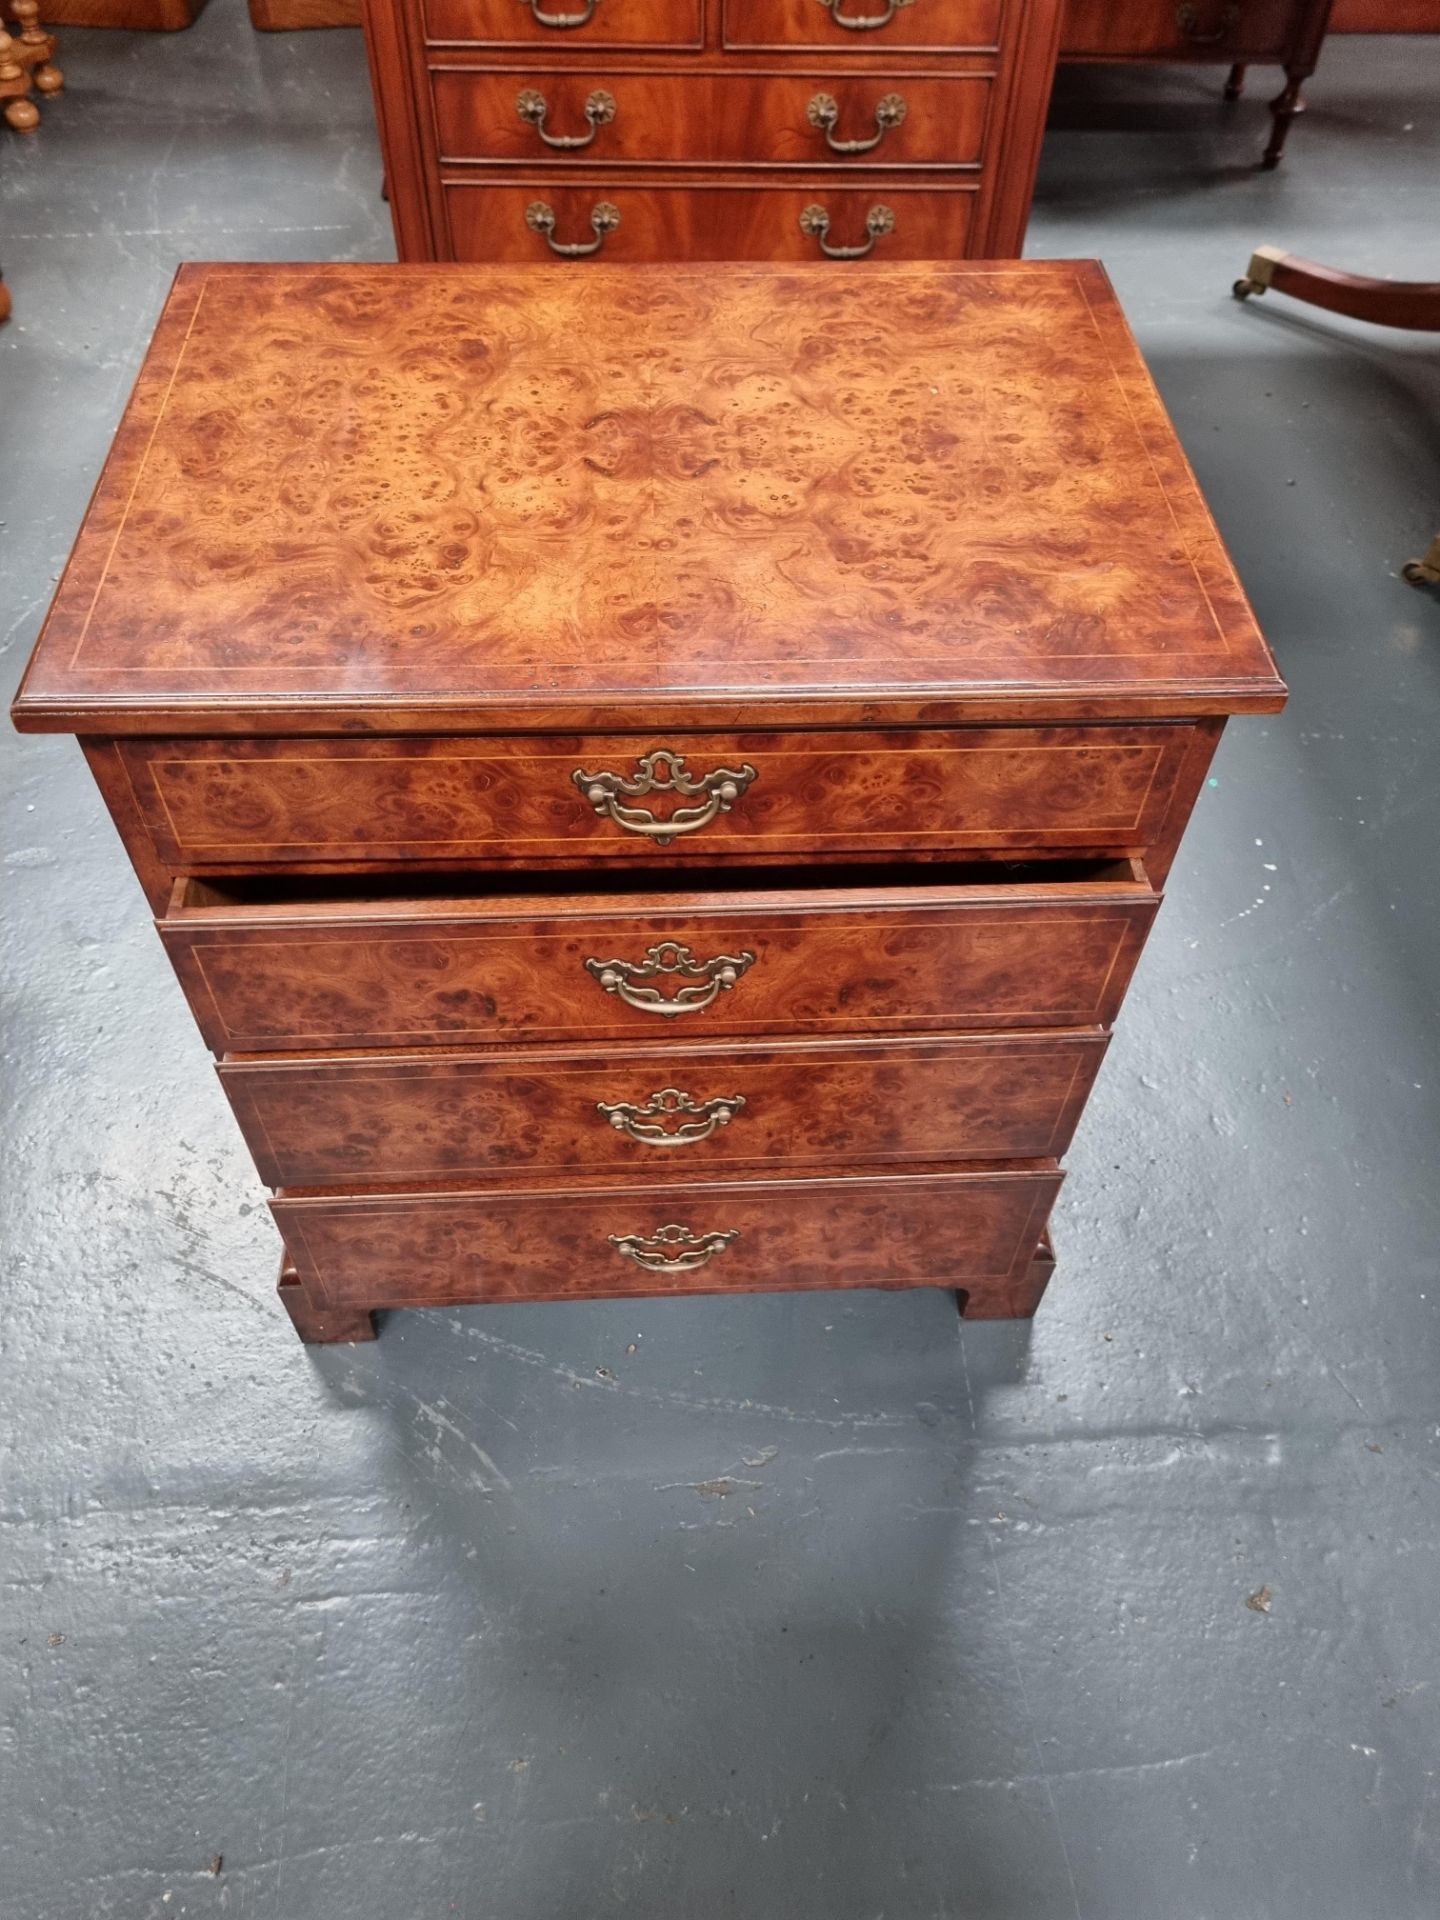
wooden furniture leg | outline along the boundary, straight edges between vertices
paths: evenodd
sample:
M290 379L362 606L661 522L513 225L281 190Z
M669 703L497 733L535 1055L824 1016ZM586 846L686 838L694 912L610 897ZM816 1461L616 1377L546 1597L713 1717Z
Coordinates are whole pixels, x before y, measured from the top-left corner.
M63 89L64 73L54 64L55 36L38 25L39 0L12 0L10 11L22 30L15 47L16 58L22 69L29 71L32 85L43 95L53 95Z
M355 1343L373 1341L377 1338L375 1315L362 1308L317 1309L308 1300L303 1285L294 1269L283 1264L277 1292L302 1342L309 1344Z
M0 26L0 101L4 102L3 117L12 130L23 133L33 132L39 121L38 109L28 97L30 86L29 76L16 57L15 44L8 32Z
M0 324L10 317L12 306L10 290L0 276Z
M1009 1295L1002 1300L991 1300L986 1310L972 1310L970 1293L965 1289L954 1289L954 1297L960 1318L967 1319L1008 1318L1031 1318L1037 1310L1041 1299L1055 1272L1056 1260L1049 1228L1043 1232L1030 1265L1022 1281L1012 1287Z
M1420 559L1407 562L1402 569L1402 574L1406 581L1414 585L1440 585L1440 533L1437 533L1424 554Z
M1235 282L1232 290L1238 299L1271 291L1288 295L1305 303L1379 325L1422 331L1440 331L1440 283L1401 282L1356 275L1266 246L1253 253L1246 274Z
M1223 96L1226 101L1238 101L1242 96L1248 66L1244 63L1235 63L1229 70Z

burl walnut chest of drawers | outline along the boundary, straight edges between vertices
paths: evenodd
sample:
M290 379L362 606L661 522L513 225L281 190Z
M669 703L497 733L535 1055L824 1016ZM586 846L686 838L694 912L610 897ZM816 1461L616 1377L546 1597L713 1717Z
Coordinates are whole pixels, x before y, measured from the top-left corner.
M803 260L871 254L891 259L1017 256L1021 250L1053 75L1061 0L365 0L365 28L398 255L404 261L528 262L601 255L607 260Z
M945 1286L976 1316L1029 1314L1051 1269L1045 1227L1070 1141L1226 714L1277 709L1285 692L1103 273L1094 263L956 266L528 269L196 266L181 270L15 707L19 726L79 734L265 1183L286 1251L280 1292L305 1339L365 1339L382 1307L773 1288Z

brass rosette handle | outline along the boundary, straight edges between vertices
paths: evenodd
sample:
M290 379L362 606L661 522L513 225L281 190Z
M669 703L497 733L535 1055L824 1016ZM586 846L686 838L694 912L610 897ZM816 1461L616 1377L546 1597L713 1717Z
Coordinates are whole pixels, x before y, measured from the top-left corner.
M556 218L553 208L544 202L535 201L526 206L525 215L526 225L544 238L551 251L558 256L569 258L587 257L599 252L607 235L620 227L620 213L613 203L602 201L592 207L589 221L596 238L589 242L560 243L554 237Z
M584 966L605 992L613 994L635 1010L669 1018L702 1012L715 1002L721 992L730 991L757 959L748 949L737 955L718 955L704 962L697 961L688 946L665 940L649 948L643 963L587 958ZM676 978L686 982L671 993L649 983L661 978Z
M738 769L718 768L695 779L689 774L684 756L662 749L642 757L632 778L606 771L573 770L572 781L599 815L608 817L625 830L650 838L660 848L668 847L677 836L702 830L720 814L727 813L758 776L756 769L748 763ZM674 793L688 799L703 799L700 805L678 808L666 817L658 817L650 810L625 804L626 800L646 797L652 793Z
M600 127L614 121L618 109L614 97L604 89L595 89L585 99L583 113L589 129L587 133L578 135L557 135L548 131L545 124L548 112L548 104L544 95L534 88L526 88L517 96L516 107L519 117L533 127L544 144L556 150L573 150L587 148L595 139Z
M662 1089L651 1095L643 1107L627 1103L597 1103L597 1111L615 1130L643 1145L664 1149L683 1147L705 1141L719 1128L727 1125L746 1104L744 1096L719 1096L699 1103L689 1093L673 1087Z
M522 4L527 5L537 23L549 29L572 29L586 25L594 15L599 0L586 0L581 11L572 13L548 13L542 10L538 0L522 0Z
M904 98L896 93L885 94L876 104L874 118L877 131L869 138L845 140L836 138L834 130L839 120L840 107L833 96L821 91L813 96L807 107L807 117L811 126L823 133L827 146L836 154L849 155L870 152L880 145L886 133L904 123L908 110Z
M671 1222L649 1235L609 1235L609 1242L621 1256L633 1260L648 1271L663 1273L684 1273L700 1268L727 1248L738 1236L738 1229L697 1235L687 1226Z
M1239 0L1231 0L1221 9L1216 26L1210 30L1203 26L1199 8L1192 4L1179 4L1176 10L1176 20L1180 33L1192 44L1203 45L1220 43L1233 36L1240 23L1242 9Z
M913 4L915 0L889 0L884 12L871 15L847 15L840 10L841 0L820 0L838 26L854 31L876 31L888 25L903 8Z
M800 230L817 240L821 252L828 258L839 260L862 258L871 253L879 239L893 232L896 226L896 215L888 206L880 205L872 206L866 216L865 226L867 237L864 243L856 246L837 246L829 242L830 214L818 204L810 204L799 215Z

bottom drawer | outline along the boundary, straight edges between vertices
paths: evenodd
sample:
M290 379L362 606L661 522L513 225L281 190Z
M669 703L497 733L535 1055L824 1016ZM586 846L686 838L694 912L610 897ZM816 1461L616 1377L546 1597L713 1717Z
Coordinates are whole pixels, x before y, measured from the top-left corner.
M590 1181L561 1187L536 1179L370 1196L285 1190L270 1203L301 1281L316 1306L388 1307L712 1292L865 1287L945 1286L966 1292L973 1317L1014 1317L1034 1310L1032 1262L1062 1175L1053 1161L995 1163L982 1168L924 1168L900 1174L855 1169L781 1180Z
M862 249L860 257L891 260L965 257L976 192L975 184L897 186L886 180L869 186L632 185L628 178L571 184L542 176L526 182L448 184L445 193L453 259L460 262L519 262L602 257L608 261L801 261L848 256L848 249ZM819 207L825 229L807 212Z

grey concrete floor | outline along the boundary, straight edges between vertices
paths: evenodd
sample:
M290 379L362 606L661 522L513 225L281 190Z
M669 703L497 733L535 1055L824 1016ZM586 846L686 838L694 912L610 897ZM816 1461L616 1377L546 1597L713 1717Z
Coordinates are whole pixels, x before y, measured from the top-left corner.
M1440 1908L1440 1267L1437 1263L1440 606L1395 577L1440 519L1437 344L1227 297L1253 243L1269 239L1364 269L1439 278L1440 40L1332 42L1283 171L1256 174L1264 107L1220 108L1215 73L1072 75L1060 87L1030 250L1107 260L1295 692L1282 720L1236 723L1217 762L1081 1138L1056 1223L1062 1269L1034 1326L958 1326L946 1297L863 1295L451 1311L392 1317L376 1347L304 1352L273 1301L277 1245L248 1162L76 748L6 737L3 1555L0 1909L9 1920L226 1914L280 1920L776 1915L796 1920L1433 1920ZM70 88L31 143L4 142L0 242L18 313L0 340L4 679L15 684L175 263L186 257L390 257L359 35L253 36L236 0L218 0L181 36L66 35Z

